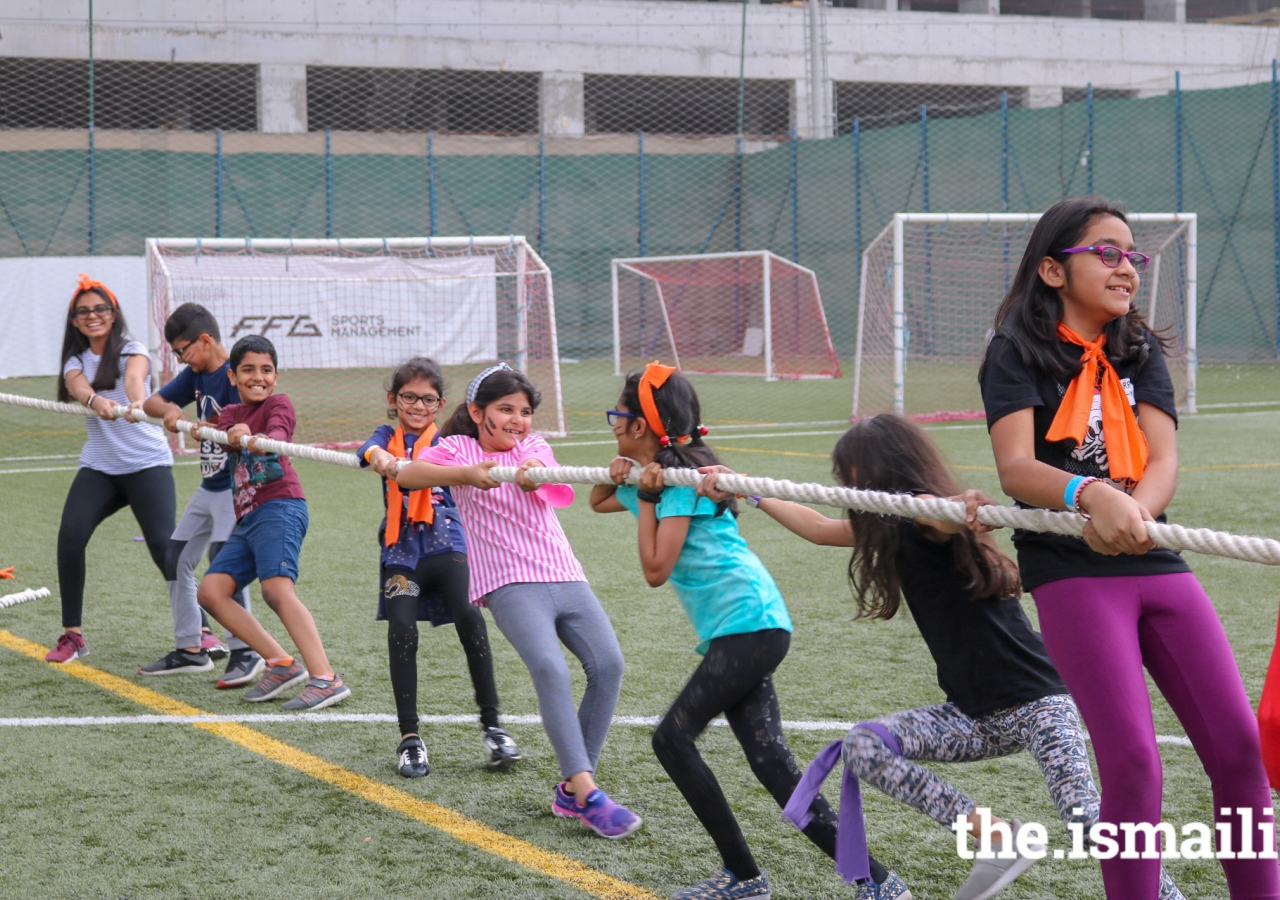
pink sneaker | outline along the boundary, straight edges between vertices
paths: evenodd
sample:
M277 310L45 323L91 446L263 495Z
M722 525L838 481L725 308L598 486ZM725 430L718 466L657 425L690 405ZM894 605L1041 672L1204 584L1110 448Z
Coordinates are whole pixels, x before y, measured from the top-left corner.
M229 653L229 647L224 643L211 631L202 631L201 635L200 646L202 650L208 653L211 659L220 659L225 658Z
M44 661L54 663L64 663L80 657L87 656L90 652L82 635L74 632L64 632L59 638L54 648L46 654Z

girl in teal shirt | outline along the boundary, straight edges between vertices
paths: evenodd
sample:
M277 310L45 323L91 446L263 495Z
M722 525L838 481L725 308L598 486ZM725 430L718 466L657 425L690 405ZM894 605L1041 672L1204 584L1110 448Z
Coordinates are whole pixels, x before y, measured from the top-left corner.
M738 533L734 500L716 503L687 487L663 486L662 467L704 467L718 464L714 453L703 443L699 400L690 382L671 368L653 362L640 374L629 375L616 409L607 413L620 452L609 468L616 484L595 487L590 498L595 512L631 512L639 518L639 546L642 570L653 588L670 581L699 638L702 661L653 734L653 748L661 764L712 837L725 865L718 873L675 894L673 900L763 900L771 895L767 875L760 870L716 779L699 752L695 741L714 717L726 716L758 780L784 807L802 775L783 734L773 672L788 653L792 623L774 579ZM837 821L827 801L819 795L811 807L812 818L803 833L834 859ZM872 880L857 886L859 900L910 900L906 885L872 859ZM642 467L639 487L620 485L636 465Z

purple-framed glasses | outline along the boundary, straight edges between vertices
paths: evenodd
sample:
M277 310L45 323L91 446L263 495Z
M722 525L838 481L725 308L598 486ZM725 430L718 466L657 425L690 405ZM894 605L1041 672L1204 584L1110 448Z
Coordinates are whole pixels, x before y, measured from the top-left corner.
M1118 268L1124 259L1128 258L1135 271L1140 274L1144 273L1150 260L1148 255L1135 251L1125 251L1118 247L1106 245L1092 245L1094 246L1067 248L1058 252L1068 254L1090 252L1096 252L1100 257L1104 265L1113 268Z
M639 415L617 410L608 410L605 414L610 427L616 426L618 418L626 420L639 418Z

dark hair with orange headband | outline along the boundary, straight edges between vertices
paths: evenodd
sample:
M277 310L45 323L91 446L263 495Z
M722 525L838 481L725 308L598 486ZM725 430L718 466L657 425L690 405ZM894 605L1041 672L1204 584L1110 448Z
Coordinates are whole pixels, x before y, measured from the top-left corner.
M61 366L65 366L68 360L90 349L89 339L76 327L75 312L78 301L87 293L94 294L111 304L113 315L112 325L91 387L98 393L116 388L120 375L120 354L127 341L127 323L114 293L102 283L81 274L68 309L61 356ZM59 374L57 386L57 398L64 403L74 399L67 389L64 376Z
M719 464L717 456L703 440L708 430L701 424L700 402L693 385L674 368L655 362L648 365L643 372L628 374L618 403L627 411L641 414L662 445L654 459L662 466L694 468ZM727 508L737 513L736 500L720 504L722 510Z

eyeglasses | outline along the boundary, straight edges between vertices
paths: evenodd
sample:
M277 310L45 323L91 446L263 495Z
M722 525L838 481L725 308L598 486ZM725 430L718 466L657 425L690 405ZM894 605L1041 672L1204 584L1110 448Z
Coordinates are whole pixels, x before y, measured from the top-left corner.
M617 410L608 410L605 414L608 423L610 427L614 427L617 423L618 419L626 420L639 418L639 415Z
M193 341L180 348L175 346L171 348L174 355L179 363L185 363L185 355L196 342Z
M102 304L92 307L79 307L74 310L73 314L73 318L82 320L95 316L101 319L114 311L110 305Z
M1113 268L1119 267L1122 261L1127 258L1137 273L1142 274L1146 269L1150 259L1148 255L1134 251L1125 251L1118 247L1103 245L1093 245L1095 246L1068 248L1058 252L1068 254L1091 252L1096 252L1100 257L1104 265Z
M397 393L397 400L399 405L407 409L415 406L421 403L426 409L431 410L438 409L445 399L435 395L421 395L405 392Z

